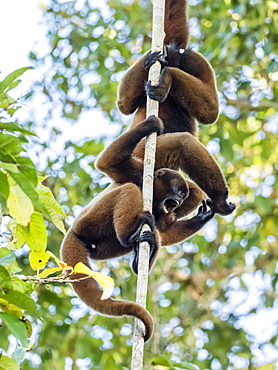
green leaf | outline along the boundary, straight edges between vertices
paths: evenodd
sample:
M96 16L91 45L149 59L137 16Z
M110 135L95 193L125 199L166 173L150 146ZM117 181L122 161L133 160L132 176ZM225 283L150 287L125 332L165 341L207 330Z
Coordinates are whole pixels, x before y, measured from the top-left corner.
M13 133L17 131L22 133L26 135L35 136L37 135L33 132L26 129L25 129L16 123L12 122L8 122L6 123L0 122L0 130L3 130L8 131Z
M46 228L43 217L39 212L35 211L31 216L30 222L28 226L26 228L26 242L31 250L34 251L39 251L43 252L46 250L47 242L47 235Z
M28 348L28 337L26 328L23 322L20 320L6 313L2 312L0 312L0 317L10 331L10 332L14 334L17 339L19 339L19 340L24 348Z
M25 242L27 238L27 234L26 227L18 224L13 220L15 223L15 228L12 229L12 231L14 239L14 244L17 249L21 248Z
M17 101L10 96L10 95L6 93L2 93L0 96L0 107L7 110L11 105L16 103Z
M3 247L1 248L0 249L0 265L11 265L15 260L15 255L7 248Z
M6 202L8 198L10 190L6 174L4 173L0 170L0 204L4 207L2 208L6 208Z
M63 222L63 218L66 216L61 205L57 202L49 188L43 185L42 185L40 181L36 189L39 195L40 202L42 203L47 210L50 217L50 219L59 230L64 234L66 233Z
M17 364L13 359L6 356L1 355L0 358L0 370L20 370L19 366Z
M0 133L0 150L6 153L13 154L18 154L22 151L24 150L24 149L20 140L18 137L8 134L6 134Z
M7 90L8 91L15 87L16 86L13 82L27 70L29 69L33 69L33 67L24 67L19 69L18 69L15 71L14 71L7 76L6 77L1 83L0 81L0 93L1 93Z
M18 165L11 163L7 163L0 161L0 168L1 168L7 171L10 171L14 173L19 173L18 166Z
M44 222L43 217L40 212L34 211L31 216L28 226L23 226L17 223L15 230L13 230L13 235L15 239L15 244L16 248L20 248L24 243L27 243L30 249L34 251L45 251L47 243L47 236L46 227Z
M171 367L171 364L169 360L163 357L155 357L151 359L151 363L154 367L155 366L159 365L167 367Z
M23 293L13 290L9 290L6 292L1 294L0 297L4 299L18 307L26 311L26 313L30 314L31 315L35 314L36 310L36 304L33 300L33 299Z
M4 266L0 265L0 284L2 288L7 288L12 289L13 287L13 283L10 275L6 268Z
M190 370L199 370L199 367L198 366L185 361L184 361L180 363L173 362L173 366L183 369Z

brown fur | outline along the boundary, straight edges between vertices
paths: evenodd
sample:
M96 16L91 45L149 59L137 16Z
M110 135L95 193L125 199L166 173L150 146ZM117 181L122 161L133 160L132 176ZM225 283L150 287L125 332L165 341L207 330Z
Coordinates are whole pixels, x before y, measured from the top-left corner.
M153 55L147 53L128 70L119 86L117 103L121 113L128 114L135 112L131 127L132 128L144 121L146 114L146 92L153 99L160 101L159 110L159 116L164 125L164 135L157 139L156 169L163 167L174 169L181 169L191 177L213 201L215 212L224 215L228 215L235 209L235 205L227 202L228 190L225 180L217 164L213 158L196 138L198 129L197 120L205 124L213 123L217 119L218 113L218 101L213 70L209 63L203 56L188 49L181 54L178 49L187 47L188 29L185 12L186 4L185 0L166 0L165 27L167 48L167 66L163 68L158 86L153 86L147 83L148 72L145 66L145 61ZM138 159L143 159L144 153L144 141L134 150L134 154Z
M186 180L176 171L169 169L162 169L155 171L153 212L155 219L147 212L143 212L143 205L141 192L143 167L142 161L135 158L132 154L135 147L143 137L155 131L159 133L162 129L162 121L155 117L150 117L139 125L128 131L113 142L102 154L97 163L97 168L110 176L114 181L108 188L90 202L79 215L65 237L61 249L61 257L68 265L73 266L80 261L89 266L88 259L103 260L134 252L133 269L137 270L139 241L141 241L140 231L142 224L148 223L153 230L148 236L151 245L150 268L154 263L160 244L166 245L182 241L197 232L207 221L213 217L214 212L203 204L198 214L189 220L178 220L186 215L198 206L204 198L204 194L198 186L192 182ZM152 318L148 311L133 302L118 301L110 298L106 300L100 300L101 290L94 279L89 278L80 282L73 283L74 290L85 303L100 313L109 316L132 315L142 320L146 327L145 340L149 339L153 330ZM83 274L75 274L73 278L83 277ZM164 212L166 207L169 212Z
M158 86L146 86L148 94L153 93L151 97L161 102L159 109L159 117L163 120L165 133L170 132L189 132L196 136L197 134L197 120L204 124L210 124L216 121L218 114L218 100L216 88L214 72L208 61L200 54L191 50L186 48L188 40L188 26L185 13L186 5L186 0L166 0L165 21L165 44L167 45L168 55L167 66L163 68ZM145 60L149 53L147 53L129 68L122 80L119 86L117 103L120 111L125 114L131 114L137 109L132 123L132 127L141 122L146 116L145 112L146 108L146 93L145 86L148 79L148 72L145 67ZM182 48L186 50L182 54L178 51Z

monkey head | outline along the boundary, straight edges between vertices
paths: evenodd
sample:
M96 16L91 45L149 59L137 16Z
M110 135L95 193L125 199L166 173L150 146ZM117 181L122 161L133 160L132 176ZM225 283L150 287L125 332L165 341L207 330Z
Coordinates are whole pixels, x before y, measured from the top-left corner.
M188 197L189 193L189 189L186 180L176 171L169 169L163 168L155 171L154 176L154 190L153 209L153 213L156 219L160 217L161 215L170 213L182 205L183 201Z

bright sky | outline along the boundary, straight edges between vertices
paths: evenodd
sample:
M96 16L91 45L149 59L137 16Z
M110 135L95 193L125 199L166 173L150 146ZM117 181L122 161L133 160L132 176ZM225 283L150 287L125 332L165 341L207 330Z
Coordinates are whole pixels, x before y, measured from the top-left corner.
M0 80L4 79L6 75L19 68L28 66L32 66L32 62L28 58L28 54L34 46L43 54L47 53L48 45L47 40L45 36L47 31L42 23L41 25L42 14L39 3L47 4L47 0L0 0L0 42L1 46L0 65ZM62 149L64 141L69 140L73 140L77 141L87 137L91 139L108 134L114 137L120 131L120 125L110 124L103 116L100 110L92 112L84 112L76 124L71 124L57 116L49 124L48 128L57 127L65 133L56 141L55 146L51 149L58 153ZM27 120L31 110L35 105L36 111L34 115L32 111L32 117L36 122L40 122L47 108L43 97L38 95L35 91L34 96L33 103L28 102L19 112L18 117L19 121L23 119ZM41 71L32 70L26 72L22 77L22 82L19 86L19 91L15 88L11 93L12 97L17 98L29 92L32 83L40 78ZM44 137L47 133L43 132ZM43 134L37 131L39 135Z
M25 1L19 0L11 0L7 1L3 0L0 3L0 33L1 51L0 64L1 78L14 70L22 67L32 65L28 59L28 54L36 40L43 39L45 31L43 27L39 27L38 23L41 17L41 13L38 0Z

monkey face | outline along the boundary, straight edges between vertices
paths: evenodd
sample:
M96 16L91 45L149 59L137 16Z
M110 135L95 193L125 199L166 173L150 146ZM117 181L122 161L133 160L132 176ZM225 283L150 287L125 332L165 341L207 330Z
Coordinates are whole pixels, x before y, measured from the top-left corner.
M172 212L180 206L187 197L189 193L188 186L184 178L176 171L168 169L161 169L155 172L154 189L154 205L153 210L154 214L158 216L162 214L166 214Z

